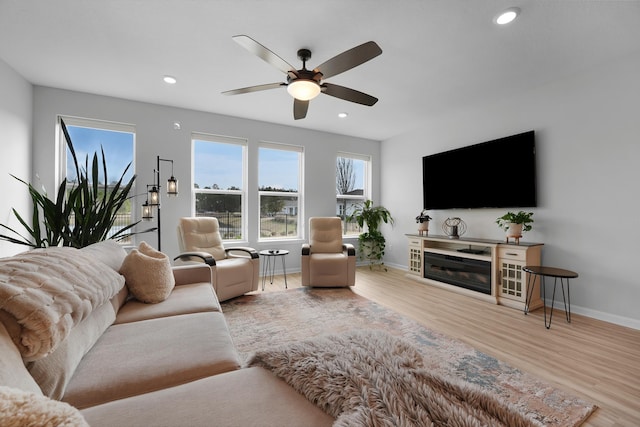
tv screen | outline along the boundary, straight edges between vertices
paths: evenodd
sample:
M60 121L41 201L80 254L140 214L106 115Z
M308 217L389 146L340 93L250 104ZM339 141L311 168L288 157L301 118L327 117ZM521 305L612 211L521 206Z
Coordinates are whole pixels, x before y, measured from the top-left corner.
M523 133L423 157L423 204L425 209L480 208L521 208L537 206L536 185L535 132L529 131Z

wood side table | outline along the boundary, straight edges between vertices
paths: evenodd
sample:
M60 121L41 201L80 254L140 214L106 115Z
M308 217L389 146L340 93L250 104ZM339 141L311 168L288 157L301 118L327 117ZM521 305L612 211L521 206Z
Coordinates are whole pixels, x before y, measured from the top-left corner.
M554 267L536 266L525 266L522 271L529 273L528 284L535 281L536 276L540 276L541 280L543 306L544 312L545 327L549 329L551 325L555 299L555 292L558 279L560 279L567 323L571 323L570 302L569 283L569 279L578 278L578 273L572 271ZM545 277L554 277L554 285L552 297L552 304L550 312L548 324L547 321L545 298ZM532 297L533 285L529 287L529 291L526 298L524 313L526 315L529 310L529 306ZM566 298L565 295L564 284L565 280L567 285Z

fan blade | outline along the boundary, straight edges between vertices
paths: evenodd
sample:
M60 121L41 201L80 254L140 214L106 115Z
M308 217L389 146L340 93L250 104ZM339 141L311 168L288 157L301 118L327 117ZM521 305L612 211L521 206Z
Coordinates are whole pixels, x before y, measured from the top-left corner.
M256 55L268 63L277 68L285 73L296 70L293 66L264 46L248 36L244 35L238 35L231 38L250 52Z
M299 100L294 98L294 118L295 120L304 119L306 116L308 110L309 102L310 101L305 101Z
M269 84L265 84L231 90L222 92L223 95L232 95L241 94L259 91L273 89L288 85L285 83L271 83Z
M361 104L368 106L373 106L378 100L377 98L356 90L341 86L327 83L322 85L322 92L328 95L348 101Z
M374 58L382 53L381 49L374 41L370 41L346 51L328 60L314 69L315 72L321 72L324 79L334 76L364 63Z

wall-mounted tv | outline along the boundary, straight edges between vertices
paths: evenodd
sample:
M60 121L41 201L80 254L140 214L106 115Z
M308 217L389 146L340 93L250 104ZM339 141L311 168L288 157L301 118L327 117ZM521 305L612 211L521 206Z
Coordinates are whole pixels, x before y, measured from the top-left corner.
M535 133L534 130L522 133L423 157L423 205L425 209L480 208L521 208L537 206Z

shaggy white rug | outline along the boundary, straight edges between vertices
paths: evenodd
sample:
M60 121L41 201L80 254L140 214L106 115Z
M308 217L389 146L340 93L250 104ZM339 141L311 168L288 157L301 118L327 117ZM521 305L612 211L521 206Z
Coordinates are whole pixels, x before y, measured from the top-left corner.
M475 427L486 426L531 427L540 425L488 393L475 386L428 372L424 367L422 357L412 345L383 331L353 331L347 333L323 336L315 339L289 343L267 350L256 352L248 358L247 366L261 366L271 371L329 414L337 418L334 426L444 426Z

